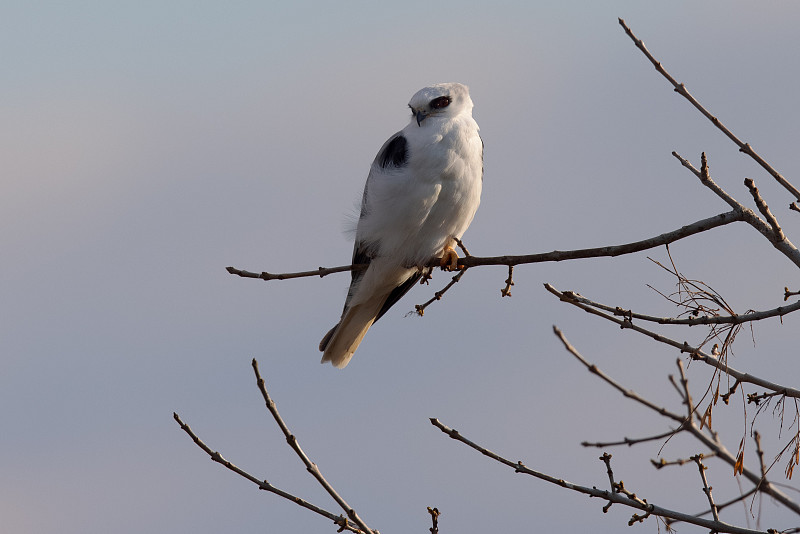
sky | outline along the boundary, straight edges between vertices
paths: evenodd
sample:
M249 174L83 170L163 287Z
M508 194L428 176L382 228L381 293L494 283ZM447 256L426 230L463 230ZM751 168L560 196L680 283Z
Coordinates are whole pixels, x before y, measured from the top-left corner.
M449 80L469 84L486 150L482 205L463 240L474 256L534 253L623 243L653 236L730 209L674 160L673 149L697 164L706 151L714 178L733 196L753 208L742 180L752 177L790 237L799 227L789 196L671 88L636 49L616 21L621 16L679 81L790 180L799 174L800 76L796 59L800 5L790 2L376 2L6 2L0 9L0 246L4 263L0 269L0 531L17 533L334 531L330 523L210 462L171 418L176 411L211 448L254 475L336 513L336 506L307 473L264 408L249 362L255 357L277 407L311 459L370 526L383 532L424 532L431 526L426 506L440 508L440 532L621 531L634 511L615 506L603 515L601 502L519 475L448 438L428 423L432 416L501 455L577 484L604 487L609 483L598 451L579 443L663 433L669 425L600 382L566 353L551 330L556 324L583 354L621 382L673 410L683 409L667 378L682 355L559 302L543 289L545 281L605 303L665 317L680 312L657 293L674 291L674 279L647 258L669 262L664 248L628 256L517 267L511 299L499 296L508 272L503 267L474 268L421 318L406 315L451 279L445 272L409 293L369 333L346 370L319 365L318 341L338 319L349 280L346 274L269 283L230 276L224 267L282 272L348 264L352 252L348 228L377 148L408 122L407 101L420 87ZM672 258L686 276L708 282L739 312L780 306L785 285L798 290L796 268L751 228L737 223L672 245ZM703 451L698 444L682 438L611 450L616 477L650 502L695 513L707 505L694 467L655 471L650 458L678 459ZM792 315L741 331L731 365L780 383L800 376L795 350L798 319ZM753 527L787 529L800 521L766 499L724 512L723 520ZM715 421L730 450L749 431L740 400L715 412ZM773 455L786 437L777 414L767 410L755 423ZM739 490L728 466L709 460L708 475L720 501ZM694 363L688 373L699 396L709 381L709 371ZM661 332L696 343L705 332L663 328ZM653 520L634 528L657 531Z

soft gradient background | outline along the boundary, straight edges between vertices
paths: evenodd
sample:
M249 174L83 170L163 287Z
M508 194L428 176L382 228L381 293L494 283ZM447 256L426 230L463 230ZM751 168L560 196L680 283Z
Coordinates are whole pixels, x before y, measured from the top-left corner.
M550 330L556 323L585 355L621 381L676 411L682 408L667 378L679 354L560 303L541 288L543 281L609 303L663 316L678 312L646 285L670 292L674 281L645 257L667 261L664 249L627 257L519 267L512 298L501 299L505 268L474 269L421 319L403 316L450 280L445 273L412 292L372 329L346 371L320 365L317 344L340 314L349 275L268 283L228 276L225 266L278 272L348 264L352 249L345 231L376 150L408 121L406 101L420 87L445 80L469 84L485 145L485 185L481 208L464 240L474 255L527 253L621 243L648 237L729 209L670 156L673 149L696 162L707 151L716 180L740 201L753 204L741 180L752 176L786 229L797 237L798 215L785 210L791 199L666 84L616 23L622 16L674 75L717 115L797 184L800 129L799 4L792 2L459 2L68 2L9 2L0 7L0 252L0 531L12 533L269 532L334 532L334 526L213 464L173 422L176 410L209 445L245 470L338 513L287 446L255 387L249 360L256 356L279 409L307 452L369 525L384 532L428 532L427 505L440 507L440 532L624 531L632 511L616 505L604 516L601 502L516 474L447 438L427 422L432 415L497 452L573 482L607 487L605 467L580 441L636 437L664 431L668 425L598 381L568 356ZM785 285L798 288L797 270L751 228L739 223L672 246L673 257L685 275L710 282L739 311L777 307ZM612 450L616 476L648 501L696 513L707 506L695 466L654 471L649 458L675 459L703 451L692 442L680 439ZM790 316L749 330L742 331L732 363L741 369L798 386L797 316ZM765 499L723 514L730 521L783 529L800 522ZM732 450L746 430L739 398L714 416ZM708 474L719 501L737 494L730 468L710 460ZM774 455L779 419L768 411L756 423ZM697 364L689 367L698 398L710 374ZM667 334L696 343L704 331L664 329ZM636 530L657 531L653 520Z

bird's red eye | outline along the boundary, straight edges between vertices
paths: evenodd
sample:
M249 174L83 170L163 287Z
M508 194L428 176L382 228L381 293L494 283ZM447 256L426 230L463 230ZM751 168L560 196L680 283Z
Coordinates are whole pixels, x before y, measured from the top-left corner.
M433 109L442 109L448 106L451 102L451 98L447 96L443 96L434 99L430 103L430 107Z

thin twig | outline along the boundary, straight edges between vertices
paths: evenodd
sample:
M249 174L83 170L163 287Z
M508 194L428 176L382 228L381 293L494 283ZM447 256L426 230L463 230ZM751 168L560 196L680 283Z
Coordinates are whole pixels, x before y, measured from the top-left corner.
M730 324L735 325L752 322L774 317L782 317L800 309L800 300L788 306L781 306L768 310L729 315L709 315L691 316L684 318L661 317L638 313L618 306L611 306L596 302L584 297L576 297L580 302L598 309L610 312L617 316L631 320L636 319L644 321L667 325L684 325L688 326Z
M757 488L752 488L752 489L730 500L720 504L717 504L716 507L718 512L734 504L742 502L751 496L757 493ZM700 517L711 513L711 508L702 512L693 515ZM665 522L669 525L680 522L679 520L670 519ZM686 463L691 462L691 460L687 460ZM784 533L787 531L780 531ZM706 454L705 457L709 457Z
M744 465L739 457L732 454L727 449L716 437L710 438L694 425L689 425L686 430L707 447L713 450L719 458L732 467L738 467L738 472L756 486L758 490L762 493L768 494L781 504L795 513L800 515L800 506L774 485L769 483L758 473L753 472Z
M729 194L710 177L709 168L705 152L701 152L701 169L699 170L687 159L683 157L674 150L672 154L682 165L689 170L707 187L736 211L742 211L755 218L758 219L754 212L739 202ZM750 223L752 221L746 220Z
M619 391L625 396L634 400L665 417L681 422L680 430L687 431L724 462L735 468L746 478L755 485L761 484L760 491L769 495L786 507L796 513L800 514L800 506L781 491L773 485L762 482L762 477L746 468L739 458L731 454L719 439L716 433L707 428L705 432L694 423L693 419L679 415L659 406L622 386L594 365L585 360L567 340L558 328L554 326L554 331L569 352L593 373L600 377L615 389Z
M567 339L558 327L553 326L553 331L562 343L567 351L583 364L589 371L599 377L618 391L624 396L633 400L655 411L661 415L669 418L681 424L681 428L686 421L686 417L677 414L655 404L651 402L632 390L627 389L606 374L595 365L587 361Z
M617 491L601 490L595 487L589 487L578 485L556 477L529 468L521 461L513 462L468 439L456 430L445 425L435 418L430 418L431 423L451 438L464 444L490 458L515 470L516 473L526 474L558 486L587 495L641 510L647 512L645 516L633 516L638 520L650 515L668 518L676 519L723 533L740 534L766 534L766 532L739 527L720 521L704 519L649 503L627 490L621 482L616 485Z
M346 518L340 515L336 515L328 511L310 503L292 494L278 488L269 483L265 480L261 480L241 469L227 460L218 452L214 451L207 445L193 432L189 426L183 422L177 413L173 413L173 417L180 426L183 431L187 433L194 443L209 455L212 460L224 466L239 475L255 484L261 489L278 495L300 506L316 513L331 520L341 528L357 533L363 532L354 524L351 524Z
M254 357L252 361L252 366L257 380L257 384L269 411L284 434L288 443L305 465L307 469L318 482L346 513L350 519L360 527L366 533L373 532L377 534L379 533L369 528L350 505L345 502L344 500L324 477L316 464L311 461L302 449L299 444L296 437L290 432L286 424L278 412L275 404L268 394L264 381L260 374L257 361Z
M679 83L665 70L660 61L656 60L645 46L642 40L636 37L621 17L619 23L635 44L655 67L657 71L671 83L675 91L684 97L730 139L738 146L740 151L751 157L771 175L798 200L800 200L800 191L795 187L754 151L750 144L743 142L730 131L718 118L713 115L690 94L683 83Z
M233 267L226 267L227 272L240 277L262 279L266 281L275 280L282 280L305 277L311 277L316 276L323 277L334 273L355 271L365 269L369 266L365 264L358 264L356 265L343 266L328 268L320 267L316 270L299 272L285 273L280 273L276 274L267 272L256 273L238 269Z
M696 408L693 402L688 384L688 379L685 374L684 368L681 359L677 359L676 362L680 375L680 384L683 391L682 396L684 400L683 401L687 408L687 416L690 421L696 412Z
M691 354L692 359L701 361L726 373L735 379L745 383L750 383L790 397L800 398L800 390L781 385L750 374L739 371L722 362L716 357L690 345L686 342L679 342L639 326L629 321L620 319L597 310L583 303L578 299L582 298L579 294L572 292L560 292L551 285L546 283L545 288L564 302L571 304L593 315L601 317L618 325L624 329L629 329L649 337L657 341L674 347L685 353Z
M453 237L459 247L463 252L466 257L472 256L468 250L465 246L461 239Z
M761 449L760 435L758 431L753 431L753 437L756 447L756 451L759 461L762 477L765 478L767 473L767 469L764 460L764 453L762 447Z
M681 163L685 167L698 177L704 185L705 185L737 211L741 212L744 221L748 223L770 241L776 249L777 249L800 268L800 252L788 238L777 239L775 234L772 228L750 209L744 206L727 193L708 176L707 164L705 168L705 172L697 170L689 161L673 151L672 153Z
M701 453L690 458L697 464L703 484L703 492L706 494L714 520L718 521L719 519L718 511L712 495L712 487L709 486L705 472L707 468L702 462L703 456Z
M609 442L591 442L585 441L581 442L581 446L585 447L604 448L623 445L628 446L654 441L660 441L673 435L679 430L672 429L668 431L654 436L652 436L641 438L631 438L625 437L621 440Z
M765 218L771 227L775 235L775 239L779 241L784 239L785 236L775 216L771 212L767 204L761 196L760 193L753 180L749 178L745 178L744 183L750 192L758 209Z
M609 480L610 486L612 492L617 492L618 488L614 480L613 471L611 467L611 461L612 455L604 452L602 456L598 458L605 463ZM607 513L613 503L611 500L602 509L604 513Z
M694 461L690 458L680 458L672 461L668 461L662 458L658 461L651 459L650 462L656 469L660 469L671 466L681 466ZM703 457L706 458L716 456L716 454L712 452L713 453L704 454Z
M469 268L463 267L457 274L453 276L451 280L444 288L439 291L435 292L433 297L421 305L415 305L415 310L406 315L414 313L422 317L426 308L435 301L441 300L444 294L457 283L458 283L468 269Z

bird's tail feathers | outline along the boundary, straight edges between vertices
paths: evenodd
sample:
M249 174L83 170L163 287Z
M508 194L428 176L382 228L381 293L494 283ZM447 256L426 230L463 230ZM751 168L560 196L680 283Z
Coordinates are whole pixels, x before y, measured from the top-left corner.
M320 343L320 350L324 352L321 363L330 362L335 368L344 368L349 362L364 336L376 319L385 299L377 299L370 302L359 304L347 310L341 321L327 333Z

